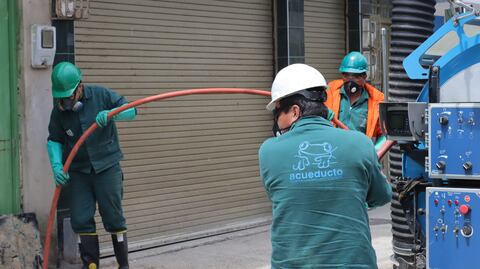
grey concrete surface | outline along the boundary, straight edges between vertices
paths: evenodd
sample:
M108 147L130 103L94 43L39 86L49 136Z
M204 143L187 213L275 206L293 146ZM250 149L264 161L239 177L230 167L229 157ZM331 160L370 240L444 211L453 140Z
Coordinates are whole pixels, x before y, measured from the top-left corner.
M269 226L262 226L260 227L243 231L200 240L142 251L130 254L130 260L131 268L140 269L203 269L207 268L212 269L220 268L225 269L270 269L269 261L271 252ZM390 215L389 205L369 211L372 236L372 242L377 254L379 269L388 269L393 268L389 258L392 253L391 242L392 238L391 234ZM107 258L101 260L101 269L116 269L116 263L114 258Z
M378 269L390 269L393 267L389 257L393 254L392 247L392 235L391 231L390 210L390 204L385 205L385 206L369 211L370 223L372 238L372 244L376 252L377 256L377 261Z

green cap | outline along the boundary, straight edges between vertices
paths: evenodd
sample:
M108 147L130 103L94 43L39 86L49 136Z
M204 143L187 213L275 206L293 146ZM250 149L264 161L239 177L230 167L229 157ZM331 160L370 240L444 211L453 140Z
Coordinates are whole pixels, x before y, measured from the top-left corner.
M73 64L69 62L59 62L54 68L51 75L52 87L52 94L54 98L66 98L71 96L79 84L82 79L82 75L80 69Z
M360 52L354 51L355 52L351 52L344 57L340 66L339 71L342 73L363 73L367 72L368 68L368 65L367 60Z

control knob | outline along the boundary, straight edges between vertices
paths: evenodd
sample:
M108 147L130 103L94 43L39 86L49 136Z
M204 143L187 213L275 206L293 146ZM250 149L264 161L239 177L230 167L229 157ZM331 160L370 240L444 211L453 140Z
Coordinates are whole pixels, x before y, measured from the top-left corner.
M468 161L464 163L463 166L464 170L466 171L470 171L472 170L472 166L473 166L472 162Z
M444 170L446 165L446 162L444 161L438 161L436 164L437 169L440 170Z
M467 225L465 225L462 229L462 234L464 237L468 237L472 236L473 232L473 228L471 226Z
M440 116L439 121L440 124L443 125L447 125L449 122L448 116Z

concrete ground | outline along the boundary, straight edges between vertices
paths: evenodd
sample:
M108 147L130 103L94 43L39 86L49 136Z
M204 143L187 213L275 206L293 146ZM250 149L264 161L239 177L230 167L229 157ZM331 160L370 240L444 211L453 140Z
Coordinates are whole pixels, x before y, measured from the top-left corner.
M213 269L219 268L226 269L269 269L270 265L269 261L271 252L269 226L260 227L206 239L200 240L142 251L130 254L130 267L137 269L202 269L206 268ZM391 240L392 242L390 219L390 214L389 205L369 211L373 245L377 254L379 269L391 269L392 265L389 258L392 253ZM112 257L101 260L101 269L116 269L116 263Z

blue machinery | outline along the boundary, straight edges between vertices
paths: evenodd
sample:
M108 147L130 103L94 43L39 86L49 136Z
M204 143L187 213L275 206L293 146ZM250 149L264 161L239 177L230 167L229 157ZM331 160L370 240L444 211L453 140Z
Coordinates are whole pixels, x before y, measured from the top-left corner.
M396 262L396 268L458 269L469 268L480 268L480 19L478 11L472 8L470 12L455 16L446 23L404 60L404 66L410 79L428 79L416 102L404 103L384 103L380 105L381 127L390 139L398 141L402 154L402 178L404 183L396 190L399 194L399 200L408 216L410 229L415 237L415 247L410 251L415 255L414 264L403 265Z
M479 238L480 230L479 222L480 216L480 189L461 188L429 187L427 191L427 260L428 268L478 268L480 259L478 251L480 248L480 242Z

